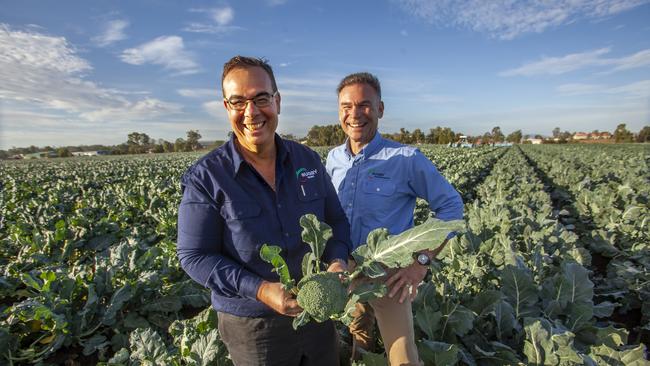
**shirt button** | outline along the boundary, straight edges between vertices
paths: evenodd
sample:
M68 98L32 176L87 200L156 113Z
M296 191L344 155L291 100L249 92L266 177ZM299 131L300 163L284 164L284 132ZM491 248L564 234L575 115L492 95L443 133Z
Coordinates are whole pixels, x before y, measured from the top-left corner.
M283 206L281 204L277 204L277 207L280 208Z
M376 188L376 191L379 192L380 190L380 188Z
M351 186L354 186L356 184L353 182L352 181Z
M348 207L352 207L352 203L350 203L349 202Z
M285 237L289 237L290 234L288 233L284 233Z

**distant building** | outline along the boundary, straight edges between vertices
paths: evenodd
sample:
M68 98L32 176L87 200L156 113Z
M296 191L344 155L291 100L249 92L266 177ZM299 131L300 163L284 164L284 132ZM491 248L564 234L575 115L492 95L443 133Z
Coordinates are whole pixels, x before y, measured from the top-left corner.
M543 142L543 140L538 138L529 138L524 140L527 141L531 143L532 144L542 144Z
M587 133L581 132L577 132L573 135L572 139L575 140L584 140L589 139L589 134Z
M72 152L70 153L74 156L92 156L105 155L109 155L110 153L109 151L103 150L98 150L96 151L80 151Z
M54 158L58 157L57 153L53 151L47 151L43 152L38 152L34 153L26 154L23 155L23 159L35 159L50 158Z

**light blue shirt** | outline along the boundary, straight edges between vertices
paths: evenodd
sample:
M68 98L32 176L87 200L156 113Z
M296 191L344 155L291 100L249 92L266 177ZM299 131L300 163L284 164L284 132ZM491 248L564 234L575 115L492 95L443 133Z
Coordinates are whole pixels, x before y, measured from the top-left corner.
M344 210L351 225L351 238L354 248L366 243L367 234L374 229L384 227L394 236L414 226L413 213L417 197L425 199L437 218L444 220L463 219L463 203L461 197L451 184L439 173L431 161L416 148L385 139L377 132L374 138L355 157L348 148L347 141L342 145L336 147L328 153L326 167Z

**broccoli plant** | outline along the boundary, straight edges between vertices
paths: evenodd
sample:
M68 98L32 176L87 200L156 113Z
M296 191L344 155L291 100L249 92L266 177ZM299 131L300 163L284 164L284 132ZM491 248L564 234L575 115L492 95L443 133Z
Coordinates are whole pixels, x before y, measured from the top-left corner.
M391 237L384 228L373 230L368 236L367 243L358 247L352 254L357 265L352 273L328 273L321 259L326 243L332 236L332 229L326 224L321 222L312 214L301 216L300 223L303 229L302 240L310 246L311 251L306 253L302 262L303 277L296 285L290 274L286 263L280 254L281 247L264 244L260 251L261 258L272 265L285 289L295 294L298 304L305 310L295 318L293 324L294 330L312 320L322 322L328 319L338 320L348 325L352 319L351 314L357 302L363 302L382 296L387 292L383 281L374 281L362 282L348 291L348 287L353 279L363 276L370 278L385 276L387 268L402 268L412 263L414 253L426 249L432 249L439 245L453 232L463 232L465 225L463 220L443 221L431 218L421 225Z

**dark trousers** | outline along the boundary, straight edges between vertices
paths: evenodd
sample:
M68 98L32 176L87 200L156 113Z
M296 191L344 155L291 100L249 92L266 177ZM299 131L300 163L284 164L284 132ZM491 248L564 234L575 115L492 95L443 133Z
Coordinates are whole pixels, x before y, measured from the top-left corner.
M218 326L221 337L229 352L233 363L237 366L339 366L338 340L337 333L332 320L321 323L312 321L296 330L292 328L293 318L279 315L261 318L240 317L225 313L218 312Z

